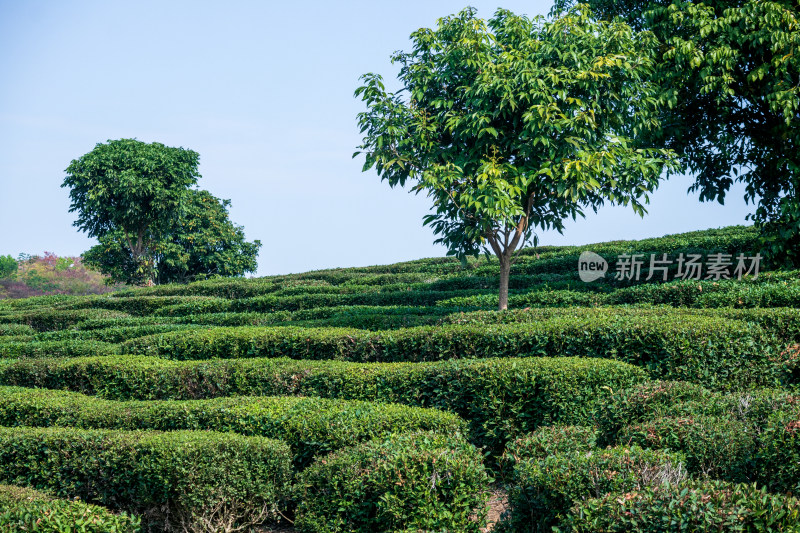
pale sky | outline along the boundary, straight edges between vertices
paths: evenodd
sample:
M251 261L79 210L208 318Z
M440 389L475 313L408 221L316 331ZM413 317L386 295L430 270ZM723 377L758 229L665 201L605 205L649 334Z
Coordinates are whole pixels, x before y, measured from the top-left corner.
M333 267L362 266L444 255L445 249L433 246L432 232L421 223L430 206L427 199L383 184L374 172L361 173L363 159L350 158L361 139L355 119L363 104L352 96L361 73L378 72L391 81L397 73L388 60L393 50L410 49L408 36L418 28L435 26L435 20L472 4L485 19L499 7L530 15L548 14L552 3L512 1L296 2L216 2L18 1L0 1L0 255L51 251L61 255L79 255L95 243L73 227L67 190L60 187L68 163L107 139L130 138L189 148L201 154L199 187L232 201L231 221L244 226L248 240L260 239L259 276ZM541 244L573 244L645 237L743 223L752 206L744 205L741 185L730 191L726 205L702 203L686 193L691 178L672 178L652 197L649 215L641 219L626 208L607 208L569 225L563 235L542 233Z

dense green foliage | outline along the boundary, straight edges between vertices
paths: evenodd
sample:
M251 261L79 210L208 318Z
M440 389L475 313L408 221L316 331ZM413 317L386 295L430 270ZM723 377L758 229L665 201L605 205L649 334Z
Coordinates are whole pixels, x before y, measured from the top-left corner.
M503 527L516 532L532 532L547 531L565 517L573 502L591 498L598 498L610 493L639 491L654 485L679 482L685 475L680 466L682 457L658 450L652 451L634 447L619 447L602 450L598 449L590 453L582 451L547 456L542 459L521 460L514 469L514 481L509 492L510 513Z
M261 245L260 241L246 242L242 228L231 223L228 217L229 200L220 200L206 191L191 189L200 177L198 170L199 154L188 149L167 147L159 143L145 143L132 139L121 139L97 144L93 150L70 163L62 187L70 187L71 212L78 212L78 219L73 224L100 242L84 254L85 263L110 276L111 280L135 285L189 281L210 276L239 276L256 270L256 256Z
M18 263L10 254L5 256L0 256L0 278L9 278L17 272L18 267Z
M445 434L466 433L466 423L453 414L435 410L372 402L301 397L242 397L187 401L111 401L64 391L0 387L0 426L67 426L94 429L216 430L281 439L292 447L295 468L304 468L316 456L373 438L406 431L437 431Z
M353 269L336 269L258 279L215 279L124 290L90 297L59 295L0 301L0 386L0 434L23 435L31 458L45 451L54 465L63 459L30 435L73 431L70 435L138 435L134 441L169 440L188 454L193 450L239 449L241 439L280 439L286 476L309 472L308 482L274 500L283 513L308 529L376 527L347 523L348 518L394 520L388 528L403 531L482 528L482 501L488 482L481 469L491 470L495 495L508 490L510 510L497 529L529 531L531 527L590 528L580 517L614 516L627 500L646 516L719 525L735 515L749 529L760 512L781 504L789 511L775 521L790 531L794 502L785 495L800 493L800 324L798 271L766 272L739 280L620 281L609 278L585 285L576 275L577 258L582 250L596 250L609 260L621 253L711 254L750 250L756 235L752 228L738 227L629 242L521 251L511 283L511 302L522 309L494 312L498 264L471 258L463 268L452 257ZM118 448L78 444L65 473L51 473L42 485L0 473L0 482L49 488L57 498L80 494L87 502L137 512L149 529L182 531L177 515L152 512L129 503L84 496L66 481L116 456ZM227 487L250 491L251 479L240 470L227 468L227 454L211 467L167 447L162 472L177 472L201 490L213 490L187 463L201 466ZM432 456L460 458L455 464L472 485L431 487ZM217 532L225 521L261 521L267 508L216 506L216 525L194 528ZM134 480L119 461L112 472L122 487ZM369 485L350 473L360 465L372 465ZM698 485L711 476L752 485ZM407 432L425 432L436 451L418 444ZM202 445L186 445L187 433L212 440ZM466 515L475 518L464 528L451 525ZM434 521L420 527L421 508ZM445 500L432 498L439 488L448 490ZM20 459L19 465L39 468L39 462ZM695 503L709 501L708 518ZM206 518L215 510L199 505ZM692 516L677 515L685 504Z
M358 149L366 154L365 171L372 168L393 187L409 183L413 192L425 191L433 202L433 213L423 218L451 253L462 259L482 251L496 256L500 264L499 310L506 309L509 274L517 249L533 237L535 228L563 230L563 221L606 203L629 205L643 215L648 192L653 190L672 153L642 144L637 136L658 127L657 87L650 79L655 51L651 34L638 34L621 21L603 22L594 20L587 9L580 8L553 20L531 19L501 9L488 22L477 18L472 8L439 20L436 29L421 29L411 35L413 51L394 53L391 62L400 64L400 91L387 93L380 75L363 75L364 85L356 90L368 108L357 117L364 139Z
M650 30L659 41L656 79L661 83L661 99L669 105L662 108L664 128L655 132L655 141L675 149L682 157L683 167L696 175L694 189L699 191L702 199L723 201L733 182L738 181L745 183L745 198L757 205L752 217L763 232L766 252L775 263L800 266L798 222L800 218L798 156L794 148L800 138L798 126L800 60L794 52L800 39L799 9L796 2L751 0L708 0L701 2L678 0L623 1L613 0L588 0L588 4L603 18L621 17L636 27ZM574 4L571 0L557 0L556 7Z
M299 502L296 525L300 532L337 533L388 531L453 531L478 533L485 519L489 477L484 469L479 452L459 435L445 435L430 433L400 433L385 439L378 439L332 454L317 462L301 475L296 485Z
M170 283L184 283L213 276L232 277L255 271L257 267L256 259L261 241L246 242L243 227L234 225L228 218L229 200L220 200L206 191L191 189L185 192L186 197L178 218L170 224L169 231L157 236L151 244L152 260L155 266L153 282L157 284ZM95 268L110 275L112 279L134 284L139 278L139 265L127 244L123 229L115 229L99 238L100 243L83 253L84 260Z
M275 511L285 496L289 480L291 455L288 446L276 440L210 432L135 432L62 428L0 428L0 477L15 484L50 490L56 495L68 497L78 496L87 501L144 514L153 526L168 527L214 517L222 506L239 515L241 520L258 523Z
M102 507L77 501L58 499L41 492L26 488L0 484L0 531L50 533L137 533L141 531L140 520L125 513L114 514Z
M242 358L249 357L289 357L301 359L330 359L354 361L426 361L475 357L515 357L568 356L614 358L646 368L654 377L691 380L718 387L746 384L775 385L788 378L781 369L776 368L770 357L779 353L783 343L773 339L758 326L706 316L639 315L635 323L627 318L597 313L589 323L582 317L557 316L530 323L498 326L460 325L410 328L398 331L370 332L355 329L265 328L222 328L181 331L131 340L123 345L123 351L135 354L147 354L176 359Z
M507 473L512 472L518 462L524 460L541 460L551 455L564 454L576 452L589 452L597 448L596 443L597 433L594 428L586 426L555 425L557 426L544 426L529 434L518 438L508 444L500 462Z
M123 356L73 359L32 359L0 363L0 384L70 390L115 399L186 399L241 395L304 395L401 403L414 406L451 410L469 422L471 439L499 455L508 440L532 431L540 425L559 422L580 424L589 422L612 389L623 389L646 379L646 374L638 368L619 362L601 359L555 358L458 360L429 363L381 363L365 364L324 361L305 362L282 359L252 359L176 362L144 357Z
M568 516L563 529L579 533L593 533L599 531L610 533L664 533L678 531L731 531L753 533L770 533L797 531L800 526L800 501L788 496L771 494L752 485L742 484L738 485L719 481L692 481L677 484L661 485L623 493L612 493L602 497L578 502Z

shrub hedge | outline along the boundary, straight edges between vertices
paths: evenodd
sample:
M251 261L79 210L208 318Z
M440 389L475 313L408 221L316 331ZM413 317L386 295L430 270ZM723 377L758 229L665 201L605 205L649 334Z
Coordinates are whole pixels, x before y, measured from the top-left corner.
M454 325L373 332L354 329L328 328L218 328L170 333L128 340L121 349L129 353L154 355L175 359L195 359L257 357L289 357L299 359L331 359L363 362L422 361L474 357L572 356L614 358L646 368L653 377L694 381L713 387L726 388L745 385L773 385L792 378L774 363L774 357L781 349L782 343L755 325L705 316L643 316L634 322L623 315L600 315L589 321L582 317L557 316L531 324L487 325Z
M65 329L88 319L111 318L130 316L120 311L101 309L80 309L70 310L46 308L38 310L22 311L4 315L0 315L0 323L9 324L20 324L27 325L37 331L49 331Z
M339 533L387 531L453 531L478 533L485 524L490 480L481 461L481 453L459 435L445 435L430 433L401 433L355 446L319 459L300 476L296 484L296 498L299 502L295 525L301 533Z
M260 523L274 512L286 497L290 474L291 455L288 446L277 440L211 432L139 432L61 428L19 428L0 428L0 479L10 483L48 490L61 497L76 497L113 508L141 514L151 528L178 528L182 522L196 523L204 518L229 519L236 515L242 523Z
M35 336L35 341L99 341L117 344L134 338L183 330L200 327L192 324L154 324L152 325L142 325L123 327L112 327L100 329L96 328L88 329L72 329L40 333Z
M466 423L456 415L442 411L394 404L306 397L244 397L181 401L111 401L72 392L0 386L0 426L69 426L90 429L119 429L198 430L231 431L245 435L276 438L288 443L292 450L295 469L305 468L314 457L377 437L405 431L434 431L446 434L466 433Z
M72 500L56 499L46 494L32 489L8 485L0 485L0 531L9 532L68 533L140 533L141 519L124 513L115 514L102 507Z
M704 481L691 480L678 484L647 487L640 490L608 494L600 498L581 501L575 504L563 525L563 530L579 533L601 532L614 533L665 533L679 531L730 531L756 533L772 533L796 531L800 530L800 500L786 495L771 494L754 485L740 484L718 481Z
M503 471L506 475L512 474L515 466L521 460L541 460L553 455L577 452L589 452L596 449L597 432L595 428L587 426L556 425L554 426L544 426L529 434L518 438L508 443L500 461Z
M618 435L617 442L629 445L633 444L649 448L666 449L680 452L685 456L687 469L691 474L704 475L714 478L737 482L744 482L753 479L754 460L757 444L755 433L748 424L735 419L701 415L699 416L680 416L660 417L644 422L625 427Z
M476 444L488 446L491 453L499 456L508 440L530 432L540 426L557 423L584 424L594 419L596 410L611 395L611 389L618 390L646 380L646 373L639 368L613 360L573 358L553 358L457 360L428 363L396 363L364 364L327 361L298 361L287 359L255 359L176 362L150 357L108 356L76 359L34 359L0 362L0 384L70 390L112 399L195 399L237 395L303 395L400 403L413 406L437 408L454 412L469 422L471 437Z
M794 410L778 411L770 416L759 438L760 447L757 459L758 470L756 480L771 491L780 492L788 492L800 495L800 410L796 408Z
M38 341L22 341L0 342L0 359L70 357L82 357L115 354L119 348L116 344L92 340L72 340Z
M549 456L540 460L531 459L518 462L514 472L514 481L509 490L509 511L499 531L530 532L549 531L565 517L575 501L601 497L607 493L629 492L666 482L677 482L684 479L685 473L682 469L681 456L658 450L648 450L635 447L617 447L587 453L582 451Z
M695 385L673 382L654 382L641 384L615 394L597 412L602 445L631 442L656 448L666 448L679 451L685 455L689 469L697 473L705 473L732 481L756 481L774 491L800 493L800 443L795 431L800 427L800 396L784 390L756 389L724 394L705 390Z
M26 324L14 324L9 323L5 324L0 324L0 337L19 336L24 336L33 335L37 332L32 327Z

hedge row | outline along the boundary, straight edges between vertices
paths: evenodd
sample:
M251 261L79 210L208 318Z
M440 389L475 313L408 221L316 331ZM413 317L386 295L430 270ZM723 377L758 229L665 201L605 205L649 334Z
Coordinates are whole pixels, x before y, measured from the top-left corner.
M507 516L500 526L498 531L531 532L549 531L565 519L574 502L603 496L609 493L624 493L642 490L667 482L674 483L682 481L686 475L681 466L682 456L659 450L648 450L635 447L619 447L594 450L590 452L581 451L552 455L540 459L536 458L518 461L514 470L514 480L509 489L509 510Z
M770 385L793 378L776 362L783 345L756 325L706 316L640 316L635 322L622 315L599 315L589 320L584 316L557 316L528 324L490 325L454 325L374 332L352 329L322 328L220 328L171 333L129 340L123 346L121 351L177 359L238 358L247 357L288 357L300 359L329 359L355 361L429 361L455 358L565 356L613 358L644 367L653 377L689 380L720 388L759 384Z
M377 437L407 431L434 431L446 434L465 434L467 424L456 415L438 410L363 401L292 397L244 397L181 401L111 401L72 392L10 387L0 387L0 426L68 426L92 429L130 429L231 431L245 435L279 438L291 446L296 470L305 468L314 457Z
M451 531L479 533L485 527L490 479L483 466L480 452L458 435L446 435L430 433L401 433L336 452L318 461L301 474L296 485L296 498L299 502L295 525L301 533L367 533L379 531Z
M440 324L486 325L536 323L556 317L568 317L590 321L608 317L633 321L638 321L644 318L663 317L669 320L681 320L685 317L708 317L750 323L758 326L784 343L800 342L800 309L792 308L763 308L741 309L729 308L707 309L679 308L662 305L649 307L606 306L600 307L573 307L563 308L559 307L516 309L502 312L488 311L454 312L446 315L440 320Z
M513 474L513 470L517 463L526 460L541 460L553 455L577 452L589 452L597 448L597 431L593 427L587 426L563 425L555 425L553 426L544 426L529 434L508 443L502 457L500 459L500 464L504 475Z
M289 447L282 442L270 439L204 431L138 432L65 428L0 428L0 479L13 484L48 490L61 497L76 497L116 509L143 515L150 528L162 530L200 523L205 519L227 520L236 517L241 524L257 524L272 516L286 496L291 473Z
M70 329L58 331L51 331L37 334L32 340L40 342L65 341L98 341L112 343L120 343L132 339L157 334L161 334L176 331L182 331L198 327L192 324L153 324L151 325L140 325L134 326L85 329ZM4 340L0 338L0 343Z
M14 324L7 323L3 324L0 324L0 337L17 336L24 336L33 335L37 332L32 327L26 324Z
M399 403L421 407L431 407L454 412L469 422L472 442L489 447L491 453L499 455L508 440L527 433L539 426L557 422L583 424L594 419L595 412L613 390L624 389L647 379L644 370L627 364L607 359L555 358L459 360L430 363L393 363L365 364L328 361L300 361L285 359L220 360L179 362L147 357L109 356L77 359L34 359L0 362L0 384L70 390L112 399L196 399L237 395L302 395Z
M757 482L773 491L800 493L800 396L778 390L756 390L727 394L716 393L691 384L676 382L651 382L617 392L597 413L602 443L631 443L648 447L675 450L685 455L687 468L693 473L703 474L736 482Z
M563 524L563 530L578 533L594 533L600 531L608 533L648 533L682 531L731 531L753 533L772 533L796 531L800 530L800 501L789 496L772 494L754 485L738 484L712 480L708 481L688 480L682 483L647 487L642 490L608 494L602 497L577 502Z
M101 309L79 309L69 310L46 308L47 309L24 311L0 315L0 323L7 324L20 324L29 326L37 331L49 331L65 329L88 319L109 318L116 318L128 316L127 314L120 311Z
M726 307L743 308L800 307L800 282L796 279L789 281L779 281L771 282L744 280L701 281L685 280L662 283L644 283L614 290L610 287L597 286L595 290L590 291L580 286L570 289L560 289L544 286L528 292L510 293L508 306L517 308L534 307L560 307L640 304L700 308L717 308ZM497 307L497 294L474 294L440 299L436 305L469 309L493 309Z
M91 340L68 340L66 341L22 341L0 342L0 359L66 357L80 357L115 354L119 348L116 344Z
M196 306L197 310L214 309L214 304L225 305L231 302L225 299L205 296L183 296L179 295L173 296L134 296L125 298L117 296L103 296L87 297L71 303L57 306L61 309L101 309L121 311L133 316L149 316L165 307L179 305Z
M57 499L44 493L27 488L8 485L0 485L0 531L15 532L62 533L140 533L141 520L125 513L115 514L102 507L72 500Z

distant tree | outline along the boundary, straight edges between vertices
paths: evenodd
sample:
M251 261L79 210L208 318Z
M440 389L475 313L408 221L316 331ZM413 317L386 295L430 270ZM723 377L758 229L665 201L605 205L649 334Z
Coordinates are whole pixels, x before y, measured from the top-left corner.
M16 273L18 268L18 264L16 260L10 255L0 256L0 278L8 278L12 276Z
M168 147L159 143L146 143L132 139L121 139L99 144L90 152L73 161L66 169L67 175L61 187L70 187L71 212L78 212L78 218L73 224L92 237L107 241L112 233L127 249L136 274L128 281L139 284L151 282L155 276L154 263L154 246L157 236L167 234L179 215L189 187L197 183L199 155L192 150Z
M368 108L357 116L364 138L357 154L366 153L365 171L373 167L391 186L412 184L411 191L428 193L435 211L424 219L450 252L463 260L482 251L497 256L500 266L499 309L507 309L509 273L517 250L530 240L536 244L534 228L563 230L563 220L583 216L585 207L595 210L605 202L631 206L639 215L673 154L640 143L639 135L658 126L657 87L651 82L655 43L650 33L637 33L622 22L596 22L586 8L579 8L549 22L541 17L530 19L501 9L487 23L476 17L473 8L439 20L437 29L421 29L412 34L413 52L395 52L391 62L401 64L398 93L387 92L380 76L371 73L361 77L365 84L356 90Z
M180 215L166 233L151 236L151 245L154 276L153 283L182 283L214 276L239 276L257 269L256 259L261 241L246 242L243 227L234 225L229 219L227 209L230 205L230 200L221 200L203 190L189 190ZM86 263L109 275L113 281L130 283L138 279L137 264L119 229L99 238L100 243L82 255Z
M662 128L654 131L653 141L673 149L681 156L682 168L694 174L696 180L691 189L699 192L701 200L723 202L732 184L737 180L745 185L745 199L757 206L750 217L762 231L764 250L774 263L800 267L800 52L800 5L797 1L733 0L705 0L696 2L680 0L586 0L602 18L621 17L631 25L652 31L659 41L657 68L664 102ZM557 9L572 5L573 0L556 0Z

